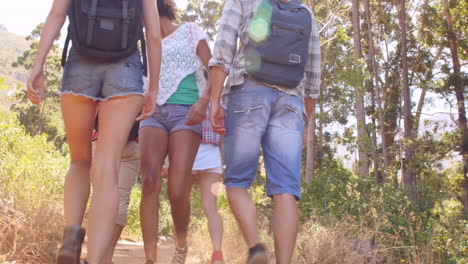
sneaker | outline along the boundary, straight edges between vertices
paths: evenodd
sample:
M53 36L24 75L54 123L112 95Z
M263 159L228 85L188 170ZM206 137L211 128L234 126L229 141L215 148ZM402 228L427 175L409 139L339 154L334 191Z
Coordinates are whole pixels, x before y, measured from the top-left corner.
M249 249L249 255L246 264L267 264L268 262L266 251L265 247L261 244L257 244L257 245Z
M222 251L218 250L219 251L214 251L212 254L211 260L211 264L224 264Z
M176 248L173 255L171 262L171 264L185 264L185 261L187 256L188 250L188 246L183 247L185 248L180 248L176 246Z

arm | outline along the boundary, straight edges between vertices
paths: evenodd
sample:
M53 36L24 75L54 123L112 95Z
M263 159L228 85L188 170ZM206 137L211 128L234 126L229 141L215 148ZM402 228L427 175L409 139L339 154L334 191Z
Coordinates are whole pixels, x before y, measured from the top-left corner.
M33 104L40 104L45 87L45 77L43 71L45 61L48 53L66 18L68 8L70 4L70 0L54 0L53 4L42 30L41 37L39 43L38 50L33 62L31 72L27 82L27 96Z
M159 16L156 0L143 0L143 17L145 29L149 67L149 87L145 96L142 113L137 119L139 121L150 117L154 112L156 105L156 100L159 88L159 80L162 48L160 31Z
M211 81L211 75L210 71L208 67L208 63L211 57L211 52L206 40L200 40L197 46L197 55L201 60L205 69L208 69L207 72L208 75L207 86L203 92L202 96L199 99L191 108L188 114L188 120L185 125L193 125L201 123L206 117L206 111L208 106L210 90L211 90L210 79Z
M223 135L227 132L224 126L224 114L225 114L224 110L220 105L220 101L222 89L225 80L228 74L220 67L216 66L212 67L211 78L211 89L210 98L211 106L210 121L213 127L213 130L218 133Z
M306 111L307 116L310 117L315 108L316 100L320 93L320 77L321 73L320 64L320 43L318 27L317 23L313 15L311 15L312 19L312 25L310 38L309 43L309 50L308 59L307 63L305 67L305 78L304 99Z
M213 57L208 64L211 68L211 94L210 92L211 110L210 119L214 131L221 134L225 134L224 121L224 109L220 105L220 101L222 89L225 80L230 71L232 62L235 55L237 45L238 31L243 20L243 10L239 0L227 0L224 7L217 35L213 52Z

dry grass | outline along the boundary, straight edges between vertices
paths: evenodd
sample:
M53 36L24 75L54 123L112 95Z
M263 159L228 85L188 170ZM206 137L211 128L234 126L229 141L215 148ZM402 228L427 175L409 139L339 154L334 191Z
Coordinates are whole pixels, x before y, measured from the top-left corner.
M247 248L235 220L233 215L228 211L221 211L220 213L224 224L223 247L223 251L225 262L227 264L234 264L245 263L245 259L247 258ZM190 255L193 256L190 262L194 264L199 263L210 263L212 251L212 246L207 227L206 219L199 222L190 236Z
M6 261L15 261L12 263L21 263L36 264L53 263L55 252L59 241L62 228L61 223L62 223L61 206L55 201L51 201L46 199L40 204L35 205L19 202L13 202L5 200L0 200L0 260L2 263Z
M343 222L332 227L326 227L315 224L311 221L302 226L298 237L296 253L294 263L303 264L344 264L367 263L382 263L377 256L378 251L373 245L371 233L365 230L359 230L359 227ZM361 232L356 232L357 229Z
M297 245L293 262L295 264L331 264L384 263L378 259L379 250L372 245L371 240L371 232L363 231L357 237L354 232L360 228L346 223L338 223L332 228L324 227L316 224L311 221L301 226L297 241ZM224 223L223 252L226 264L244 264L247 257L247 248L233 216L228 212L222 212ZM212 248L208 232L206 227L206 223L200 223L196 230L192 233L190 244L192 245L190 254L193 256L193 263L209 263L211 255ZM266 233L262 233L261 236L268 249L270 260L274 260L273 243L272 236ZM263 230L268 229L269 223L262 221L261 225Z

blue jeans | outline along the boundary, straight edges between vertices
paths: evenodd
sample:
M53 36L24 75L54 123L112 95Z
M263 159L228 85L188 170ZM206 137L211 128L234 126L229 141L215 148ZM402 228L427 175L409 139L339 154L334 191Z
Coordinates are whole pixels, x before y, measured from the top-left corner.
M234 87L228 95L228 99L226 119L226 128L227 132L224 138L224 156L226 167L224 181L227 189L237 187L249 189L257 173L260 147L262 147L266 172L266 195L271 196L277 194L293 194L298 200L300 197L302 142L304 127L303 100L297 96L293 96L253 81L247 80L244 84Z

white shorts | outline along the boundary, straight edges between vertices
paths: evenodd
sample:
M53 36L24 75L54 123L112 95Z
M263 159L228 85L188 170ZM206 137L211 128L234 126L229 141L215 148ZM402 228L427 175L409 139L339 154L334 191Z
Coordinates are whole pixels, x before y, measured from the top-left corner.
M219 167L206 169L202 170L192 170L192 174L197 175L199 174L210 173L222 174L223 172L222 168L220 165Z
M214 173L223 174L221 159L221 155L219 146L213 144L205 143L201 143L198 150L194 163L192 170L192 174L196 175L204 173ZM169 166L169 162L167 159L163 166L166 170Z
M199 147L195 160L193 167L193 174L197 174L205 172L212 172L222 174L222 170L221 155L219 146L212 144L201 143Z

